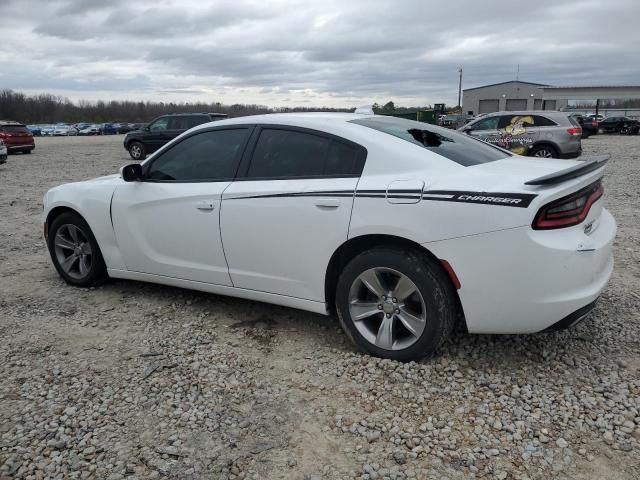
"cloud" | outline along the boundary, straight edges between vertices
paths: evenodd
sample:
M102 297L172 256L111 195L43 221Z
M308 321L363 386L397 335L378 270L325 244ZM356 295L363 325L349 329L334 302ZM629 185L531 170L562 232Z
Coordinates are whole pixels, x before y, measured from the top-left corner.
M510 1L496 0L443 3L435 0L326 0L319 2L296 0L221 0L210 2L196 0L54 0L4 0L3 15L13 20L3 25L3 54L0 58L0 85L22 91L49 91L75 98L128 98L223 101L233 103L351 106L393 99L397 104L456 103L458 68L463 67L465 88L512 79L519 64L521 79L550 84L635 84L640 76L640 36L635 25L640 15L640 3L633 0L619 0L614 3L588 0L540 1L521 5Z

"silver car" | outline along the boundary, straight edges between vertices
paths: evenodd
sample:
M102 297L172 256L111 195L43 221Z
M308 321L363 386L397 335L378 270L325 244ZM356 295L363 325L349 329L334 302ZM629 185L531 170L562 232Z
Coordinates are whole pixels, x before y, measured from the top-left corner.
M3 140L0 139L0 164L2 164L6 162L8 153L7 148L3 141Z
M549 158L574 158L579 156L582 151L581 143L582 129L577 121L564 112L534 111L492 112L457 129L460 131L492 144L510 150L515 154Z

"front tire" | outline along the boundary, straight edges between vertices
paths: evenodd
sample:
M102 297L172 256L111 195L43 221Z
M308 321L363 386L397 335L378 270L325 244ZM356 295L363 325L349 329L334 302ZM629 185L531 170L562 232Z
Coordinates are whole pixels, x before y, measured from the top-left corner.
M129 152L132 159L138 161L144 160L146 157L146 152L143 144L139 142L132 142L129 146Z
M66 212L57 217L52 223L48 231L48 247L54 265L60 276L69 284L80 287L86 287L100 285L107 277L106 266L96 240L89 226L83 218L76 213Z
M340 323L349 338L360 348L371 355L402 361L409 361L433 354L449 336L454 326L456 308L454 292L450 280L437 262L415 251L381 247L364 252L353 259L344 269L338 281L336 293L336 307Z

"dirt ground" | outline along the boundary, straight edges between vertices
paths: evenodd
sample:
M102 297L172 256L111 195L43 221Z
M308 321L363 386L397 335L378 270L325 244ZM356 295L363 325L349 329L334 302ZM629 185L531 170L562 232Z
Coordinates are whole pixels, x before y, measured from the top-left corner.
M41 200L46 190L59 184L113 173L130 160L119 137L38 138L32 155L12 155L0 172L0 478L66 478L355 479L488 478L541 479L640 479L640 137L598 136L582 141L585 153L611 153L605 184L606 203L619 224L614 275L591 319L566 332L524 336L473 336L458 331L436 358L407 364L371 358L356 351L339 329L335 319L281 307L131 281L111 281L94 290L68 287L55 273L42 239Z

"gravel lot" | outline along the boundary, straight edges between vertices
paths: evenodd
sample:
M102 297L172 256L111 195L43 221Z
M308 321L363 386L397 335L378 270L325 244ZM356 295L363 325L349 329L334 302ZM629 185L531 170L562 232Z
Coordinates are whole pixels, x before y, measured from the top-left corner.
M409 365L376 359L357 353L331 318L280 307L130 281L113 281L97 289L82 290L65 285L52 267L41 238L41 194L56 184L112 173L129 161L119 137L39 138L33 155L13 155L0 170L0 478L50 478L367 479L486 478L509 479L640 479L640 226L640 137L599 136L583 141L585 152L612 154L606 179L607 201L619 224L614 276L591 319L567 332L528 336L472 336L458 331L436 358Z

